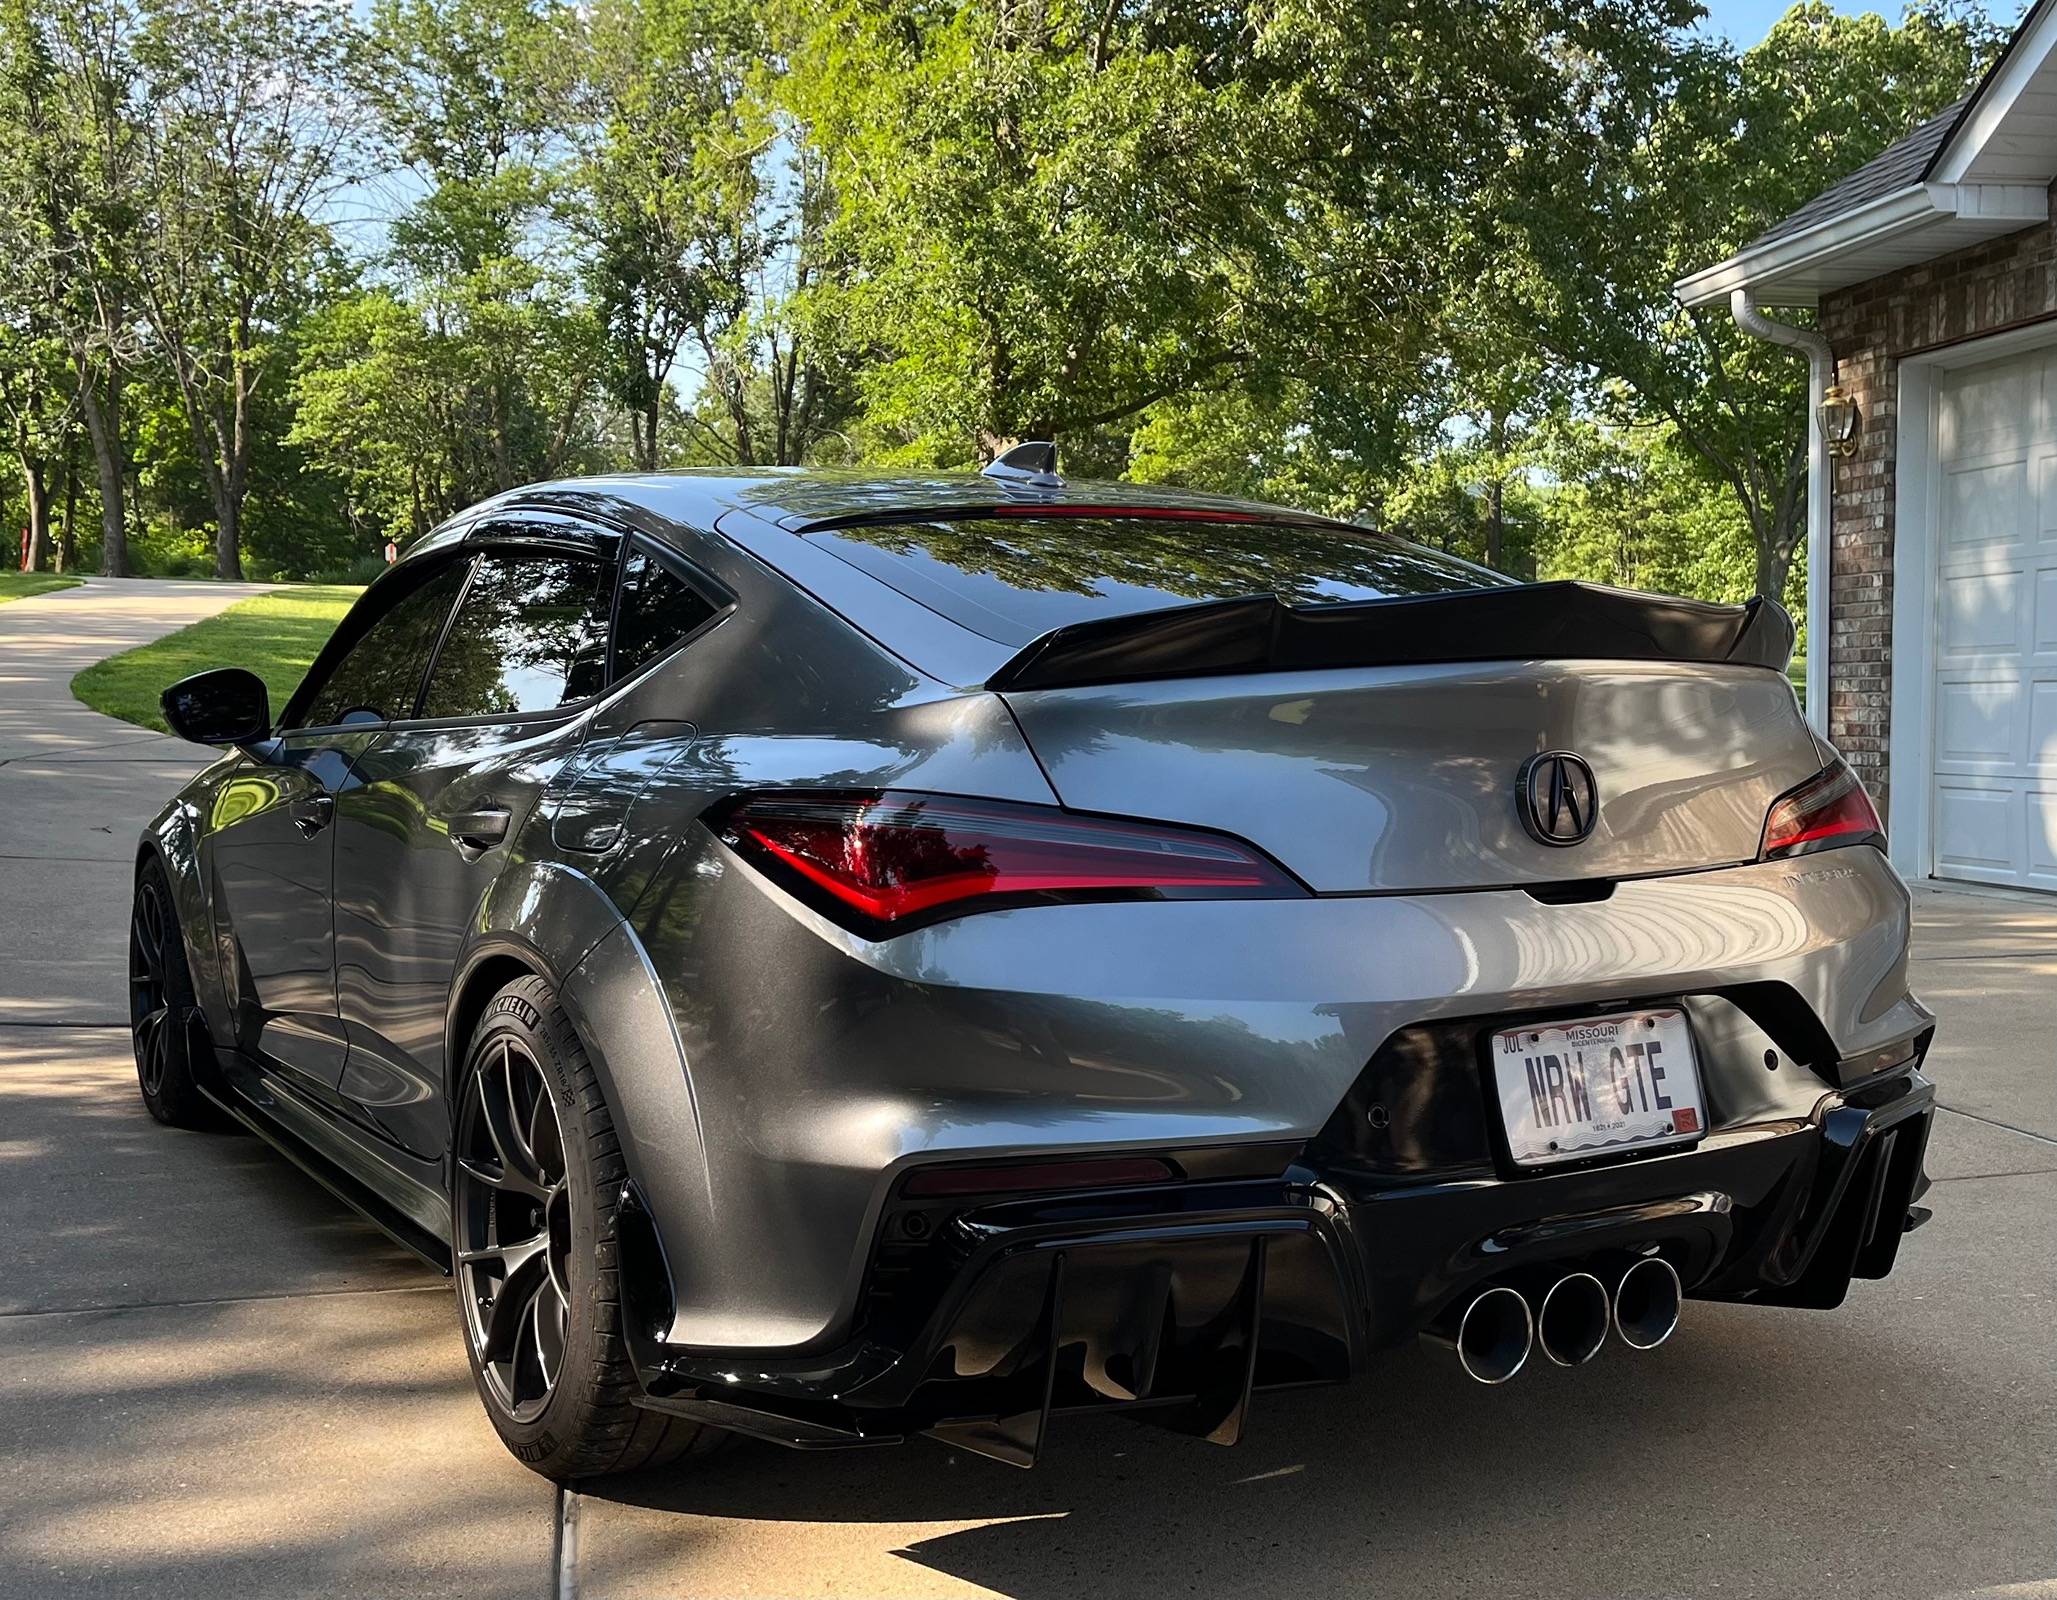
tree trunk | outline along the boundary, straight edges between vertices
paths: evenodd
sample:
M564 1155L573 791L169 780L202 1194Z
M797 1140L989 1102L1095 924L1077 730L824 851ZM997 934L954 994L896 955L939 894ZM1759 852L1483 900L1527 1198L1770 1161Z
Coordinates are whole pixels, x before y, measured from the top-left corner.
M240 496L232 492L222 496L217 506L216 577L225 581L240 581L244 575L240 554Z
M59 530L55 565L58 573L68 573L77 565L75 524L78 483L77 456L77 433L67 429L64 468L64 508Z
M1490 437L1494 455L1492 480L1489 495L1489 511L1486 529L1486 551L1485 564L1496 571L1503 569L1505 544L1504 509L1504 457L1506 445L1506 416L1497 410L1492 415Z
M247 496L247 475L250 444L247 427L247 374L239 370L236 375L237 390L233 417L225 437L217 436L221 449L216 471L211 475L217 522L215 560L217 578L224 581L239 581L245 576L241 556L241 511Z
M130 572L125 504L125 479L121 422L121 376L118 368L108 372L104 397L88 376L80 383L82 407L91 444L102 505L102 536L101 573L108 577L128 577Z
M641 471L656 471L659 465L658 434L661 410L662 384L658 383L652 386L645 405L641 437L638 443Z
M496 379L491 385L491 412L492 442L496 487L503 492L514 487L510 442L508 436L508 408L504 383Z
M1774 529L1770 538L1759 538L1756 551L1755 593L1759 596L1782 603L1794 552L1792 539L1784 530Z
M129 537L128 543L131 549L145 540L148 530L139 468L131 461L127 469L125 481L126 504L128 515Z
M48 541L49 502L44 473L44 461L28 452L23 452L20 457L26 488L29 520L27 544L24 556L24 571L39 571L44 565Z

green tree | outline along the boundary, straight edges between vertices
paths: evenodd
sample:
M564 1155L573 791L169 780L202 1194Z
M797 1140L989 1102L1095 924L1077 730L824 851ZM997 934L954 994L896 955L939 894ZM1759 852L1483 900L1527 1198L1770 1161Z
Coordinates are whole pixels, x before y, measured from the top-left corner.
M591 313L578 302L547 227L561 149L557 130L566 118L580 54L570 9L543 0L379 0L372 10L369 97L397 153L432 187L391 228L389 262L437 338L457 343L456 361L477 387L491 448L492 488L511 488L534 464L554 471L576 439L599 365Z
M1688 45L1675 57L1673 90L1656 103L1631 144L1571 133L1521 153L1511 164L1504 206L1480 220L1481 279L1523 335L1567 367L1607 381L1593 397L1597 413L1618 425L1662 423L1732 493L1751 532L1754 591L1780 597L1804 530L1807 442L1805 368L1793 353L1741 334L1724 308L1684 311L1670 293L1673 281L1726 255L1965 91L2003 40L1984 14L1944 2L1911 4L1897 29L1873 13L1851 19L1813 0L1792 9L1759 46L1739 55L1720 44Z
M1024 436L1077 436L1130 419L1164 397L1223 383L1255 343L1256 289L1283 256L1279 233L1259 200L1275 193L1283 106L1260 89L1211 69L1206 42L1158 26L1156 7L1057 0L981 0L940 8L845 1L824 7L797 47L783 99L817 146L835 207L830 243L853 267L836 312L853 345L877 353L860 379L867 429L883 448L911 459L964 463ZM1226 19L1216 31L1232 41L1241 19Z
M1740 505L1713 476L1704 459L1683 444L1669 423L1623 430L1582 418L1561 418L1546 427L1538 452L1540 520L1537 577L1570 578L1732 602L1746 599L1756 590L1752 531Z
M92 449L102 511L102 572L120 577L128 572L126 494L130 464L123 403L125 381L143 352L135 315L135 262L142 239L137 205L141 79L134 55L136 15L122 0L5 0L0 15L0 261L6 261L6 322L19 330L40 324L63 350Z
M44 567L50 555L51 471L54 460L64 453L77 413L77 394L71 384L62 346L53 334L43 308L36 303L0 301L0 422L23 484L27 540L24 565L31 571Z
M147 112L138 131L151 247L136 254L144 310L177 392L214 513L216 576L241 577L244 513L257 440L252 429L259 391L276 368L282 330L307 307L329 250L327 230L316 218L345 182L355 120L344 88L355 34L346 12L300 0L148 0L140 58L148 74Z
M585 283L605 332L608 392L629 414L635 465L652 470L663 460L660 438L669 383L688 342L698 346L709 383L725 393L739 389L733 356L775 241L765 224L771 200L757 180L763 128L746 100L767 45L759 7L740 0L602 0L588 21L588 78L582 89L582 144L578 196L568 209L589 250ZM746 460L754 456L746 412L736 440Z

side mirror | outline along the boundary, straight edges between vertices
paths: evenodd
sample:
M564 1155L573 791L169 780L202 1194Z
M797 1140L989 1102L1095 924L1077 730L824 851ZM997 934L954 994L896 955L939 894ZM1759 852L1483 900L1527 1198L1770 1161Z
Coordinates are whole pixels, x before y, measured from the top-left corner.
M185 740L207 745L245 747L266 740L272 732L267 690L261 678L247 669L233 667L210 670L185 678L165 690L159 698L163 714L172 731Z

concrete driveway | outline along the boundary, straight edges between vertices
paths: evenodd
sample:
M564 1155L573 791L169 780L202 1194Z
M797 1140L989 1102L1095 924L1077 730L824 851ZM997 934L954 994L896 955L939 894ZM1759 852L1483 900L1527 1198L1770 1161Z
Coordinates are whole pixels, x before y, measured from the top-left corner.
M1393 1357L1353 1388L1260 1400L1246 1444L1229 1452L1111 1419L1060 1422L1042 1467L1027 1475L923 1443L848 1457L740 1445L704 1471L635 1478L561 1498L504 1455L476 1407L446 1287L252 1139L159 1129L137 1103L124 1023L123 942L133 836L195 753L77 708L64 687L80 665L217 609L234 595L212 584L101 584L0 608L0 1595L500 1596L1002 1595L1041 1600L1150 1595L1980 1596L2057 1598L2057 902L1918 890L1918 987L1943 1016L1934 1068L1946 1106L1931 1152L1936 1220L1908 1243L1897 1273L1830 1314L1695 1305L1665 1350L1480 1389L1429 1348Z

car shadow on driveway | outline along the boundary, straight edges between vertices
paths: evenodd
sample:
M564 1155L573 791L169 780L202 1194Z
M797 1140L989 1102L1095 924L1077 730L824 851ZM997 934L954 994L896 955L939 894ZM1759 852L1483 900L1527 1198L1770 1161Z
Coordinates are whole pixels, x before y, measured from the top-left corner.
M879 1525L898 1560L1020 1600L1080 1600L1147 1593L1295 1597L1309 1593L1634 1595L1835 1592L1924 1596L2052 1575L2047 1519L2057 1418L2042 1371L2039 1296L1986 1284L1978 1296L1951 1291L1952 1281L2017 1255L2022 1239L1960 1223L1931 1227L1889 1284L1861 1284L1835 1315L1690 1302L1683 1330L1663 1351L1637 1356L1616 1343L1587 1368L1527 1371L1504 1389L1476 1386L1430 1346L1390 1354L1350 1388L1258 1397L1244 1445L1227 1451L1116 1417L1056 1418L1041 1466L1027 1474L916 1442L895 1450L810 1455L745 1444L705 1468L590 1485L599 1593L629 1592L691 1548L634 1508L706 1518ZM2057 1200L2057 1174L2003 1179L2033 1211Z

